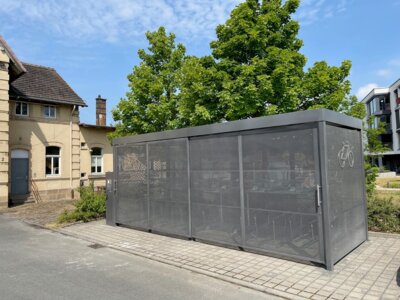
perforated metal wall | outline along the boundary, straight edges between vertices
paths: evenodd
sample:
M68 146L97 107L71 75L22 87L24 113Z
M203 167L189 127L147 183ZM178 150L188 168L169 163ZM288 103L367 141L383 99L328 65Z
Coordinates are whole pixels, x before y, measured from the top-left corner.
M243 136L243 164L246 228L246 246L294 256L304 257L309 259L323 261L323 253L320 247L321 214L316 202L316 190L319 183L317 133L316 129L305 129L303 130L286 130L248 135Z
M189 236L189 231L188 178L187 143L187 139L180 139L167 141L153 142L148 144L149 191L150 213L150 229L171 234Z
M193 139L190 140L190 161L191 183L191 199L192 233L193 237L211 241L215 241L235 245L242 245L241 216L239 173L238 137L236 136L211 136Z
M365 214L363 161L361 153L361 140L360 131L332 126L327 126L328 156L328 173L329 191L330 199L329 204L332 251L333 261L337 261L361 243L366 239L366 221Z
M361 142L361 122L337 113L322 110L198 127L123 138L119 140L114 150L115 188L110 197L114 202L108 205L116 213L108 214L108 224L117 224L224 244L323 263L330 269L342 257L366 240L367 234L362 147Z
M146 148L146 144L140 144L136 145L131 145L117 148L117 167L116 165L117 196L116 222L119 223L144 229L148 229L148 215L147 182L148 184L147 175Z

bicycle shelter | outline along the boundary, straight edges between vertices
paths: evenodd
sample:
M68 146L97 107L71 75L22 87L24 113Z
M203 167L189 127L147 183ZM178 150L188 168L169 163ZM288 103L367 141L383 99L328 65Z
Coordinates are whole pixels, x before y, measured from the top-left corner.
M148 231L236 247L241 249L321 263L331 270L334 264L366 240L368 236L361 127L361 120L324 109L319 109L167 131L113 139L114 163L114 172L107 175L107 224L125 226Z

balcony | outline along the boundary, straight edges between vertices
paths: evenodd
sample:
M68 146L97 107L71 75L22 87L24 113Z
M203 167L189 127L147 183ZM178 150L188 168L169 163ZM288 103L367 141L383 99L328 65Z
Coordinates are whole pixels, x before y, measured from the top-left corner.
M377 116L384 115L389 115L391 114L391 110L390 103L385 103L384 105L380 106L378 110L376 111L375 111L373 115ZM398 99L400 99L399 97Z

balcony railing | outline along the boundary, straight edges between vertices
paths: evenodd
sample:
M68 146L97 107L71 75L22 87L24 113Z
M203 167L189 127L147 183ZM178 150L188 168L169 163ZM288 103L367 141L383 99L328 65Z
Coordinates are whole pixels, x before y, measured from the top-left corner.
M383 105L378 107L378 110L373 113L373 115L389 115L391 114L391 110L390 103L386 103Z

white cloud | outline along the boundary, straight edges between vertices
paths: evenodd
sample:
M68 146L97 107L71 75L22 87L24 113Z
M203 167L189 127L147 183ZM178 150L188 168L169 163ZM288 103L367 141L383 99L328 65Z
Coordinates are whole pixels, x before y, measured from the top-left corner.
M380 69L377 71L377 75L383 77L388 77L392 75L392 71L389 69Z
M388 60L384 65L383 63L383 68L376 70L376 75L382 77L387 78L392 77L400 72L400 58L394 58L390 60Z
M332 4L333 1L319 0L303 0L298 10L295 15L296 19L303 25L308 25L316 22L322 19L330 18L339 13L343 13L346 9L348 0L341 0L336 3Z
M379 86L375 83L370 83L363 86L362 86L357 90L356 95L359 100L363 99L371 90L378 87Z
M24 22L29 26L37 26L44 31L54 33L62 37L70 37L87 40L123 41L129 38L143 37L145 31L154 30L160 26L165 26L167 30L176 33L181 39L188 39L213 36L216 25L225 21L229 15L230 11L241 1L237 0L178 0L174 1L166 0L100 0L50 0L46 1L38 0L25 1L21 0L0 0L0 20L7 18L19 23Z
M160 26L165 26L167 30L176 33L179 38L186 41L202 38L211 39L215 34L215 27L219 24L224 23L232 9L243 0L146 0L51 0L0 0L0 20L8 24L24 24L28 27L34 26L43 32L49 32L58 36L79 39L87 41L103 40L111 42L120 41L134 41L138 38L142 38L145 31L154 30ZM349 0L339 0L335 2L324 0L303 0L294 17L303 24L311 24L318 20L332 17L344 11Z

